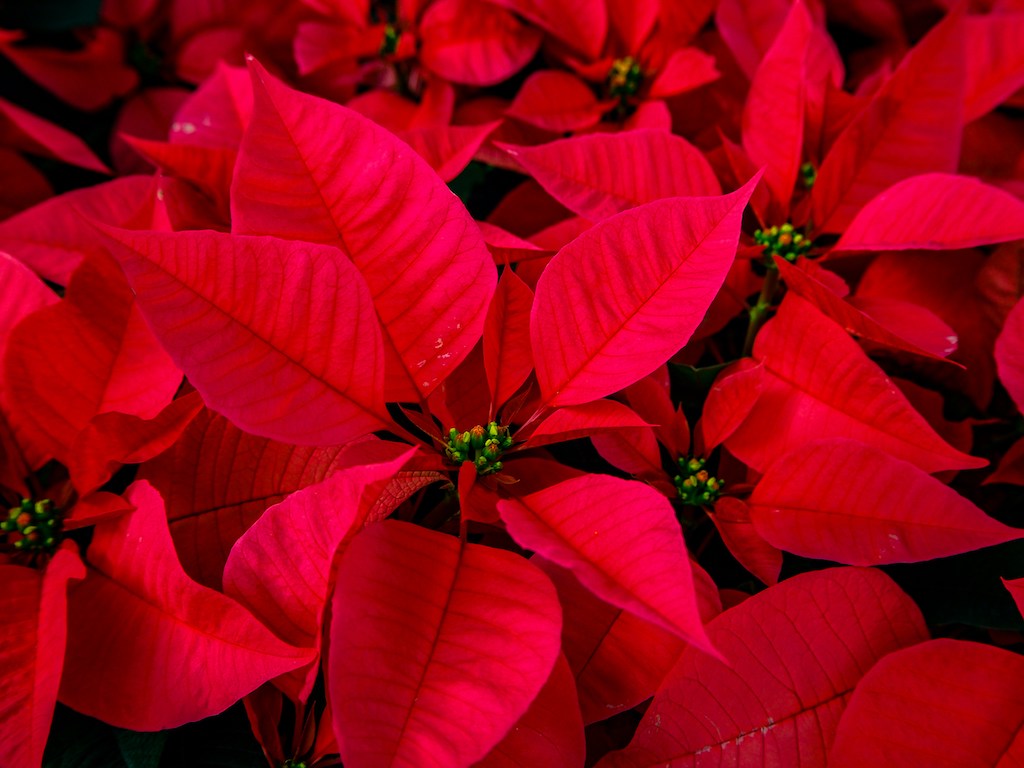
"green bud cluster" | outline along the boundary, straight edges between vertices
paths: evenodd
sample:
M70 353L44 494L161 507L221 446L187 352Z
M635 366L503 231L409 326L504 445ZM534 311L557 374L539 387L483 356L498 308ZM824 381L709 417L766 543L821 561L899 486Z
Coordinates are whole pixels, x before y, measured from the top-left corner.
M802 234L796 231L792 224L787 223L780 226L773 226L767 230L757 230L754 234L754 242L764 247L764 256L770 261L771 256L780 256L790 263L795 262L799 256L804 255L809 252L812 246L812 242Z
M816 180L817 170L811 162L804 162L799 169L801 179L806 189L812 189Z
M28 499L22 499L20 505L9 510L8 518L0 523L0 530L8 534L17 534L18 538L12 543L16 550L36 553L53 551L57 544L61 523L59 513L54 509L50 500L44 499L34 503Z
M514 444L507 427L501 426L492 421L485 427L478 425L468 431L460 432L453 427L449 431L449 438L445 449L448 459L458 466L466 461L471 461L475 464L478 474L483 475L495 473L504 468L501 459L503 452Z
M401 33L394 25L389 23L385 26L384 37L379 50L380 56L388 56L392 55L396 52L399 38Z
M674 477L674 483L684 504L698 506L714 503L720 495L723 483L716 478L711 476L704 468L705 460L701 458L680 458L678 462L682 473Z
M628 56L614 61L609 71L607 79L608 92L610 96L619 98L624 100L638 92L643 80L643 72L638 62L633 57Z
M307 763L302 760L288 759L282 764L281 768L307 768Z

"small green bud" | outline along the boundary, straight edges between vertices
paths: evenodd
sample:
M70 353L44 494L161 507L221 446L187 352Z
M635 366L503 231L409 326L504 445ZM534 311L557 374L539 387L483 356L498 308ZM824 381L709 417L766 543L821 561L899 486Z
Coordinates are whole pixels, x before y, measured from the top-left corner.
M682 471L680 475L675 476L674 481L680 498L684 504L696 506L713 503L720 495L722 484L720 480L711 476L704 468L706 461L696 457L686 459L680 458L678 462Z

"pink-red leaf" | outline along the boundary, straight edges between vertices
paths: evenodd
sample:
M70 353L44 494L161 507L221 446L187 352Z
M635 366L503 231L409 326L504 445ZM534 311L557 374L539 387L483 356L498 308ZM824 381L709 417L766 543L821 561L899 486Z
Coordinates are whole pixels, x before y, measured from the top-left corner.
M753 355L765 365L764 389L741 426L725 442L730 451L747 464L762 473L782 454L813 441L833 437L847 437L909 461L927 472L982 467L986 461L962 453L945 442L914 409L884 373L841 328L800 297L792 293L786 297L777 314L757 335Z
M743 422L753 408L764 386L764 365L749 359L743 359L721 372L709 392L705 402L700 424L705 454L710 452L730 436Z
M81 579L86 572L73 547L58 551L46 566L45 572L10 564L0 565L0 577L4 586L0 604L0 683L4 692L0 705L0 764L32 768L41 765L61 676L67 631L66 590L69 581Z
M907 55L893 74L879 89L870 102L849 124L833 145L820 168L813 190L813 217L817 230L827 232L842 232L863 205L896 182L922 173L955 171L959 157L965 71L963 16L955 11L940 23Z
M389 359L387 373L388 399L412 399L417 391L427 395L464 359L480 336L495 280L495 269L478 230L465 208L417 153L385 129L339 105L293 91L252 62L251 66L256 100L254 115L243 140L232 190L232 228L238 234L269 234L341 247L365 279L384 330Z
M598 399L643 378L685 345L718 292L734 259L742 212L757 181L756 177L740 190L720 198L673 198L656 201L620 214L589 229L560 251L545 269L538 283L531 321L531 335L537 375L545 401L550 405L571 405Z
M498 509L512 537L521 545L572 571L580 581L602 599L630 612L706 650L710 650L698 611L691 569L682 534L670 502L656 491L640 483L594 474L561 482L538 492L498 502Z
M381 336L368 289L350 260L337 248L265 237L240 237L208 231L142 234L120 231L112 234L119 246L116 251L150 325L209 406L228 417L245 430L284 441L316 445L340 444L379 428L389 419L383 407L383 353Z
M631 409L615 401L604 399L578 405L559 408L541 422L539 426L528 435L527 443L530 448L586 437L605 432L613 432L629 434L634 431L649 426L644 420Z
M596 58L601 52L608 29L608 14L605 0L489 0L494 4L511 10L529 20L554 37L574 48L586 58Z
M604 133L565 139L534 147L506 146L506 150L556 199L575 213L593 220L605 219L617 213L661 198L684 196L713 196L721 194L721 188L713 171L701 152L683 138L664 131L644 129L614 134Z
M739 499L732 497L724 497L715 502L713 511L707 514L715 525L728 549L741 565L765 584L771 586L778 582L783 562L783 555L781 550L767 542L755 529L752 522L748 505Z
M940 638L890 654L869 671L854 692L840 723L828 760L830 768L859 768L870 765L928 765L937 768L1007 768L1024 763L1024 660L1018 654L983 644Z
M835 439L811 443L779 458L762 477L749 500L751 518L757 532L775 547L806 557L829 560L854 565L875 565L902 562L918 562L961 553L1024 537L1024 530L1012 528L992 519L958 493L910 463L851 440Z
M531 125L557 133L562 133L590 127L599 122L608 105L600 103L589 85L572 73L556 70L541 70L530 75L518 91L506 114Z
M1024 238L1024 202L1010 194L971 177L935 173L918 176L901 181L879 194L864 206L850 223L835 247L834 251L886 251L916 249L956 249L1009 241Z
M708 624L708 633L728 664L686 648L647 710L628 749L611 755L599 764L601 768L726 765L824 766L840 717L854 687L872 665L891 652L927 639L927 631L918 607L886 576L877 570L843 568L798 575L749 598Z
M88 147L82 140L75 135L3 99L0 99L0 141L5 146L18 148L31 154L36 154L55 159L99 173L109 174L110 170Z
M972 16L965 19L966 28L967 60L964 114L964 121L968 122L976 119L991 111L1024 85L1024 46L1019 45L1024 36L1024 12L1011 13L1004 12L980 16Z
M332 611L327 685L343 762L352 768L415 766L467 766L484 757L522 716L547 681L559 655L561 614L553 586L535 566L516 554L473 544L405 523L388 521L368 527L351 541L339 562Z
M146 483L135 483L126 495L137 511L97 527L89 548L89 569L85 580L70 593L68 605L68 649L59 699L78 711L134 731L171 728L219 713L264 682L313 660L312 652L284 644L239 605L223 595L189 580L176 558L168 531L163 503L158 493Z
M533 292L512 269L506 268L503 272L487 315L483 339L483 360L491 397L492 413L512 396L526 380L533 368L533 357L530 342L529 319L534 297Z

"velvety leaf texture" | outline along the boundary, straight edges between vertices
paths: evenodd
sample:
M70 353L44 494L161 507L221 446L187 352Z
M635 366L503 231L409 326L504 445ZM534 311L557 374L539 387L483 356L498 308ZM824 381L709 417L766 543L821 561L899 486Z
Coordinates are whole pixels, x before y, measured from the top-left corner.
M495 269L479 231L464 207L418 154L385 129L342 106L294 91L251 63L256 109L241 146L232 192L232 229L238 234L265 234L333 245L345 251L367 284L389 348L393 347L400 359L389 357L388 372L389 399L431 392L468 353L482 333L484 317L496 280Z
M537 568L518 555L472 544L402 522L389 521L371 526L353 539L340 560L332 609L331 640L327 684L343 762L353 768L415 766L468 766L485 756L525 712L546 683L559 655L561 614L553 586Z
M537 375L547 405L572 405L597 399L635 382L662 364L688 341L722 284L734 258L742 211L757 181L756 177L739 191L719 198L673 198L656 201L613 217L582 234L558 253L539 279L530 323Z
M885 575L875 570L834 569L797 576L748 599L708 624L708 633L729 664L686 649L648 708L629 747L602 760L600 768L735 765L823 766L847 701L864 674L885 655L928 638L918 607Z
M381 427L388 419L383 404L383 351L380 331L368 289L350 260L338 248L266 237L242 237L206 231L168 234L138 234L122 231L115 233L118 255L151 327L207 403L249 432L288 442L315 445L340 444Z

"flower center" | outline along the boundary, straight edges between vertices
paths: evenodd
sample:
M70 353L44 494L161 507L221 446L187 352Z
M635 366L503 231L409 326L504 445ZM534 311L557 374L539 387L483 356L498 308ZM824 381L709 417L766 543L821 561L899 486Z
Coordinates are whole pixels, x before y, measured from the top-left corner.
M389 23L385 27L384 36L380 47L379 52L382 57L393 55L396 51L401 33L393 24Z
M513 442L507 427L501 426L492 421L486 427L478 425L469 430L460 433L455 427L451 428L445 449L446 455L451 462L457 465L470 461L474 463L479 475L493 474L504 468L501 459L503 452L512 446Z
M811 162L805 162L800 167L800 176L806 189L811 189L816 181L817 170Z
M798 257L808 253L812 246L812 242L802 234L796 231L792 224L786 223L781 226L773 226L766 230L757 229L754 233L754 242L764 247L764 253L766 260L770 263L771 257L777 255L792 263L796 261Z
M687 459L679 458L679 465L682 473L674 477L674 483L684 504L695 506L700 506L713 503L720 495L723 483L711 475L704 469L705 459L692 457Z
M643 78L643 72L638 62L630 56L614 60L607 77L607 86L609 95L624 100L638 92L642 84Z
M9 510L8 518L0 523L0 530L7 534L15 549L19 551L35 553L48 553L53 552L58 541L61 524L60 515L48 498L33 503L30 499L22 499L20 505Z

